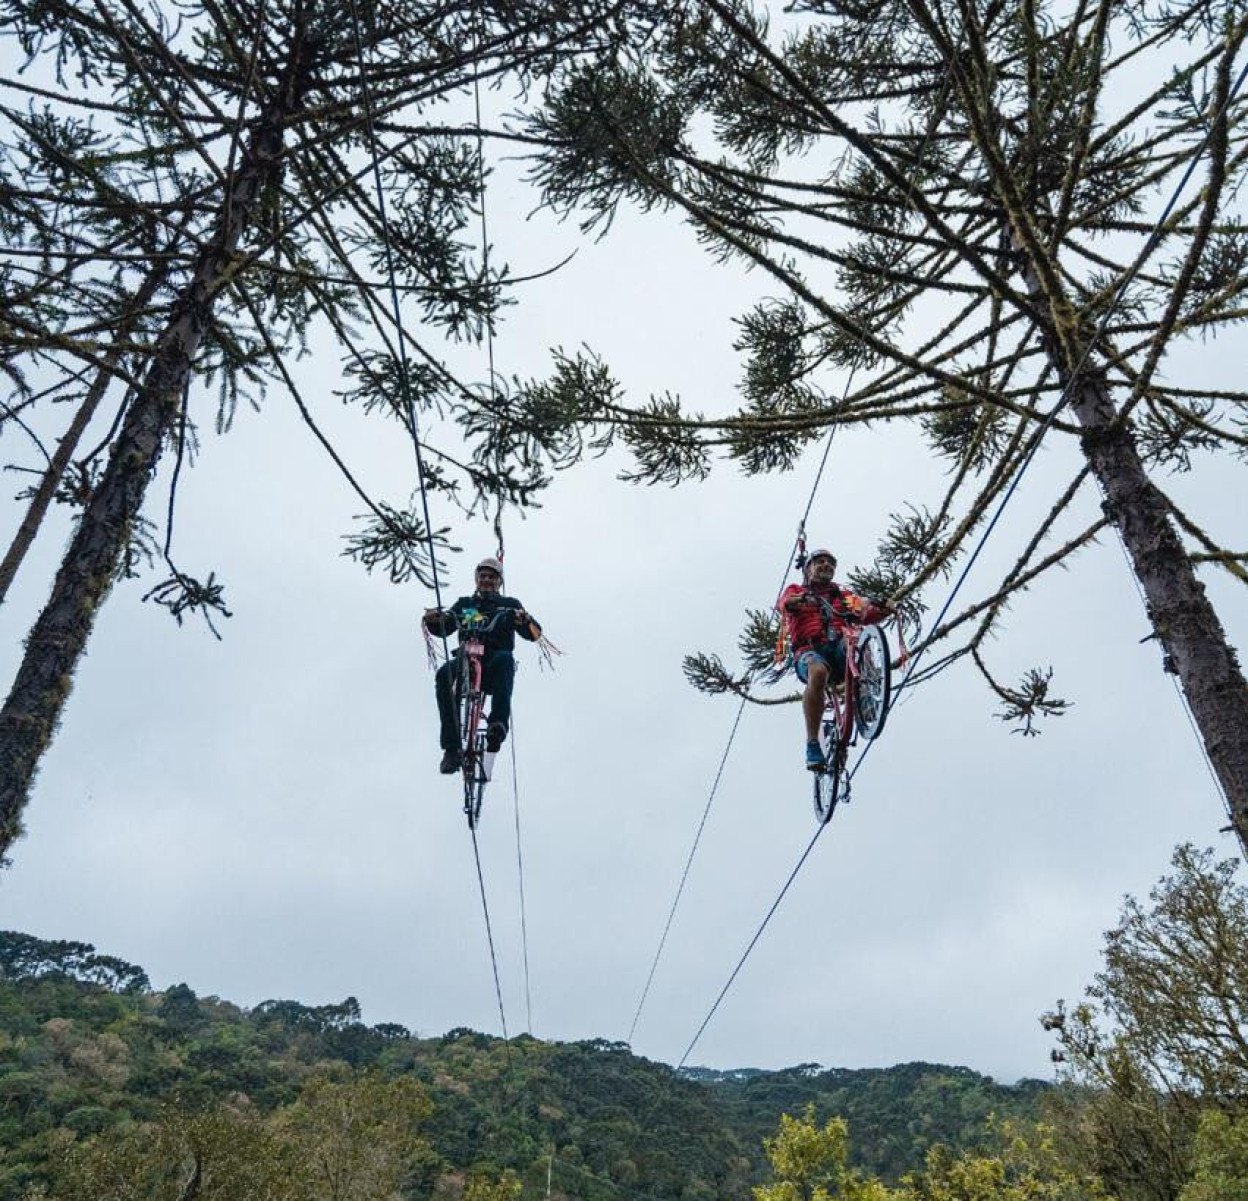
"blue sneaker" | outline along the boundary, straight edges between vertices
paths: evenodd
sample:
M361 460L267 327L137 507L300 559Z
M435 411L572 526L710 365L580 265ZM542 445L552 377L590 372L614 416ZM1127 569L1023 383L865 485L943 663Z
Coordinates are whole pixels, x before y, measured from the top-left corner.
M822 750L817 740L807 742L805 754L805 765L809 771L822 771L825 767L825 762Z

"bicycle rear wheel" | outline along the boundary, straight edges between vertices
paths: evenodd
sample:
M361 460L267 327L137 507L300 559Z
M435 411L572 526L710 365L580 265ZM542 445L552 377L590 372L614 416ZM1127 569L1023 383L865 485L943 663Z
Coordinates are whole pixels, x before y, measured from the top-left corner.
M824 766L822 770L813 773L813 799L816 818L820 824L826 824L831 818L839 799L846 755L845 748L835 716L830 711L823 719L820 729L820 746L824 756Z
M877 738L883 729L889 706L891 681L891 669L887 643L882 630L876 625L866 625L861 630L855 652L855 718L859 734L868 741Z
M459 682L460 691L459 726L461 745L461 767L464 790L464 811L470 828L475 828L479 819L485 781L480 757L485 739L480 724L485 701L477 681L473 680L472 664L468 655L464 655Z

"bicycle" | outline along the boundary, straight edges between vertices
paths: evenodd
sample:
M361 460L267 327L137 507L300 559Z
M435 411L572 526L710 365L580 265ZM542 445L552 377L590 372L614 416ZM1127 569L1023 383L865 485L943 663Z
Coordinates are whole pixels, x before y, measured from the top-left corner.
M483 719L486 697L482 687L485 638L503 617L514 621L516 609L500 608L488 621L483 614L473 613L462 615L458 620L460 638L459 671L453 685L458 703L458 724L460 736L461 768L464 785L464 810L470 829L475 829L479 819L485 785L490 781L495 752L489 750Z
M829 672L823 717L820 724L819 741L824 760L823 768L814 772L814 809L819 824L827 824L840 800L849 803L850 783L846 770L849 748L855 744L859 735L867 741L875 740L883 730L890 700L891 670L887 641L879 625L847 623L844 627L845 675L842 683L834 683Z

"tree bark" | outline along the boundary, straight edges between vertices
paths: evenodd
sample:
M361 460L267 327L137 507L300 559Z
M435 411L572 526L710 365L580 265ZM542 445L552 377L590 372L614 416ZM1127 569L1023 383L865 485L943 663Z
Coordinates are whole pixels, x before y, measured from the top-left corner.
M1242 853L1248 859L1248 685L1236 654L1173 525L1165 497L1148 477L1127 423L1119 422L1102 380L1096 376L1078 382L1069 401L1084 430L1081 446L1105 493L1104 510L1120 533L1147 602L1148 616L1163 652L1163 667L1177 675L1215 774L1224 791Z
M281 157L286 123L301 107L308 83L305 31L295 28L281 86L253 126L238 167L227 184L215 234L198 258L192 276L173 308L168 325L154 347L151 365L131 404L104 473L86 508L56 577L49 600L32 630L12 688L0 714L0 863L21 830L21 818L41 756L53 736L100 605L108 593L167 436L179 411L183 389L217 297L228 278L232 258Z
M1102 374L1088 359L1072 385L1072 372L1053 329L1047 331L1043 342L1082 429L1081 447L1104 493L1104 512L1120 533L1146 601L1148 617L1163 654L1163 668L1177 676L1215 774L1224 793L1243 856L1248 860L1248 686L1237 656L1174 527L1165 495L1149 479L1128 422L1119 420ZM1048 309L1037 277L1030 264L1023 269L1028 291L1039 312ZM1085 347L1075 345L1070 351L1083 358Z

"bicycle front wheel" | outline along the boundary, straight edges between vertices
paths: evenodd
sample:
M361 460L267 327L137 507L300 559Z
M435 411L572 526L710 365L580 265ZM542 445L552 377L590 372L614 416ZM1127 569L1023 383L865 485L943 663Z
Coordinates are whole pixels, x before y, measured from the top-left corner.
M866 625L861 631L855 651L855 719L858 731L865 740L873 740L883 731L890 701L891 671L887 642L881 629L876 625Z
M839 799L845 759L845 748L838 725L831 713L823 719L820 730L820 746L824 756L824 767L813 774L813 799L816 818L820 824L826 824L831 818Z

